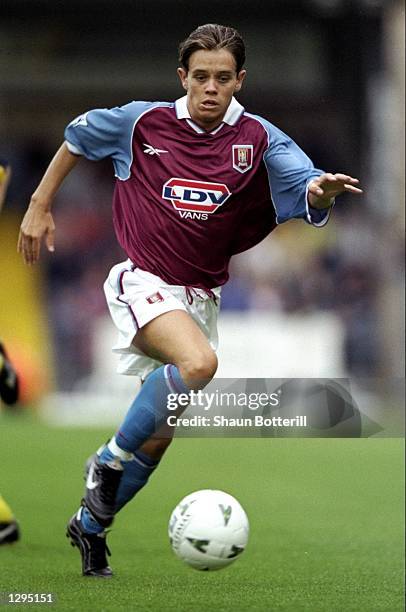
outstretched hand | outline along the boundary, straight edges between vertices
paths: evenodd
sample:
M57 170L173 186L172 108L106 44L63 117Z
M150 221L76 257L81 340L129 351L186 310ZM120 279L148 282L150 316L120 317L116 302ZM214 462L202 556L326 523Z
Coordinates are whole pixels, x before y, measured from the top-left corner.
M48 251L54 252L54 238L55 226L51 212L46 212L40 209L34 209L29 207L23 219L20 230L17 248L18 252L22 254L25 263L29 265L35 264L39 259L42 241L44 239Z
M345 192L356 194L361 194L364 192L358 186L359 180L348 175L338 173L334 174L330 173L325 173L314 179L310 183L308 187L308 197L309 203L312 207L321 209L329 207L335 197Z

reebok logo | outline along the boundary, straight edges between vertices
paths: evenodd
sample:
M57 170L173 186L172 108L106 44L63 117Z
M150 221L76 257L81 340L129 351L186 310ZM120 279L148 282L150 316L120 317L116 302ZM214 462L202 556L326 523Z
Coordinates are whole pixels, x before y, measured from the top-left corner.
M151 145L144 143L143 142L143 146L146 147L143 152L147 154L152 156L155 155L160 156L160 154L165 153L169 153L167 152L169 151L156 148L155 148Z

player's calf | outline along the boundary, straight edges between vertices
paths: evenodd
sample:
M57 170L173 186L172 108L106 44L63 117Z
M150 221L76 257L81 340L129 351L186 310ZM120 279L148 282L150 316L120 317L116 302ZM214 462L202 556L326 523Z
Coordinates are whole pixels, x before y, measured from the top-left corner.
M174 428L167 427L165 428L161 428L157 435L165 435L165 437L157 438L153 437L148 440L141 446L139 450L153 460L160 461L163 455L173 440Z

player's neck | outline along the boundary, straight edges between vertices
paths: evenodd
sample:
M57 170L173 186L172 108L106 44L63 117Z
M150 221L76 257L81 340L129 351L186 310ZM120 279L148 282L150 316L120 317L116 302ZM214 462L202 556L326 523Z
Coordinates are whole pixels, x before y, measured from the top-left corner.
M223 123L224 115L213 117L211 121L208 117L204 117L200 116L198 112L194 111L193 107L189 104L187 104L190 117L191 121L195 124L201 129L208 133L212 132L217 128Z
M217 120L209 123L200 121L192 116L191 115L191 120L200 128L204 130L205 132L209 133L213 131L220 126L223 122L223 117L221 120Z

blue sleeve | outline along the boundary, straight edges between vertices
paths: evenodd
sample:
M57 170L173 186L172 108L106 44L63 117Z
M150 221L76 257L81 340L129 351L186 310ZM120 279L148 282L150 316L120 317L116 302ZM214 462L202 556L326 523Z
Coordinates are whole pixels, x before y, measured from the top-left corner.
M72 153L85 156L88 160L98 160L108 157L112 158L116 176L123 180L129 178L132 159L132 138L134 126L143 113L158 105L160 103L142 102L132 102L124 106L107 109L99 109L91 110L74 119L66 128L65 137L68 148Z
M320 211L310 207L307 200L307 194L308 186L311 180L323 174L322 170L316 169L309 158L291 138L269 122L260 117L256 117L264 127L268 135L268 147L264 155L264 160L268 174L272 198L276 211L276 219L278 224L294 218L304 219L310 224L320 227L327 223L331 209Z

